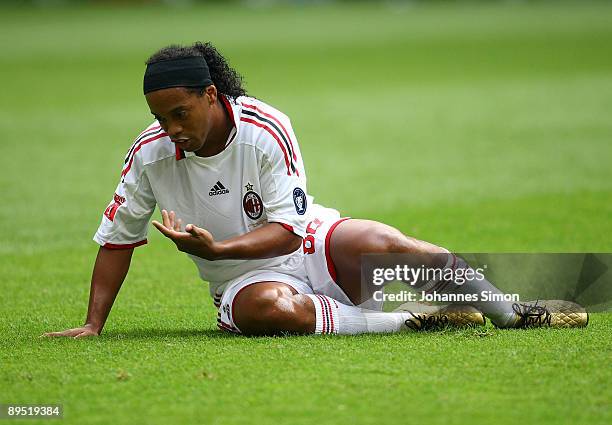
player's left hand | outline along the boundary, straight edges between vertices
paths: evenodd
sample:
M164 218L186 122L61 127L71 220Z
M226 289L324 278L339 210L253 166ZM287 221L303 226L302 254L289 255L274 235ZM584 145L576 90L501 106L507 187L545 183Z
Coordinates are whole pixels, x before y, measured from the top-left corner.
M185 231L181 231L182 220L176 218L174 211L167 212L166 210L161 210L162 220L162 224L153 219L152 223L162 234L172 240L176 245L179 251L185 252L209 260L214 260L218 258L218 247L211 233L192 224L185 225Z

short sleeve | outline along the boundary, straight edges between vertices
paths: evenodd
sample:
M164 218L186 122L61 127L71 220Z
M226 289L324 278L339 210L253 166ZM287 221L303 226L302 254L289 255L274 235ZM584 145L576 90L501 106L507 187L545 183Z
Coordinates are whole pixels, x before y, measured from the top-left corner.
M101 223L93 239L99 244L107 248L116 249L132 248L147 243L148 222L156 206L156 201L140 157L133 152L129 152L121 175L121 179L109 204L103 213Z
M270 129L263 132L265 142L258 145L262 147L260 170L260 181L262 193L262 199L267 216L268 222L277 222L300 237L304 237L307 224L307 212L312 200L307 193L305 172L301 161L301 157L295 136L288 118L278 118L275 126L270 125Z

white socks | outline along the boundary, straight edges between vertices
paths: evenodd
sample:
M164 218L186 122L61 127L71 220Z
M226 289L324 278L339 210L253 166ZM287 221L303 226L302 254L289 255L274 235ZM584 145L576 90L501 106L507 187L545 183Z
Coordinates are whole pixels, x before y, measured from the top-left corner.
M324 295L317 295L305 294L311 298L315 308L316 320L315 334L350 334L373 333L391 333L406 329L404 322L410 318L410 314L401 312L379 312L371 310L366 310L358 307L345 305L334 299Z
M411 319L410 312L380 312L343 304L329 296L305 294L312 299L315 308L316 320L315 334L350 334L373 333L393 333L406 329L405 321ZM467 280L461 286L451 281L431 281L415 289L429 294L436 292L440 294L479 294L486 292L493 294L504 294L500 290L491 284L486 278L480 280L476 279ZM516 314L512 307L513 303L509 301L477 301L468 303L477 308L495 324L500 327L512 326L516 320ZM446 268L458 269L470 267L464 260L451 254ZM463 302L457 304L468 304Z

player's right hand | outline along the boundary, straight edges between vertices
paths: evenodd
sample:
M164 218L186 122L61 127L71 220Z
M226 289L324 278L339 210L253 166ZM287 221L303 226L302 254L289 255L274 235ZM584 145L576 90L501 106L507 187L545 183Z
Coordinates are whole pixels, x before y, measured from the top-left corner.
M218 255L218 248L219 244L215 241L211 233L192 224L187 224L184 229L186 231L182 231L182 220L176 217L175 211L168 212L162 209L161 213L163 222L161 223L155 220L152 221L153 226L157 228L162 234L173 241L179 250L208 260L216 260Z
M85 326L77 328L68 329L63 331L57 332L47 332L40 336L51 337L65 337L80 338L92 336L98 336L99 332L93 329L93 327L89 325L85 325Z

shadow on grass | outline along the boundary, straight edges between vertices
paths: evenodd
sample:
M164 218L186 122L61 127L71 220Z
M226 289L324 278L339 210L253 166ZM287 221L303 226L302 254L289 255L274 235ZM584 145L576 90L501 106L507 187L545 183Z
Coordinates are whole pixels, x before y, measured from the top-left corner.
M111 330L102 334L102 338L113 339L129 339L133 340L142 339L203 339L219 339L236 338L236 335L225 332L215 329L200 329L178 328L139 328L137 329L129 329L124 331L120 330Z
M290 333L271 336L247 336L239 334L235 334L211 328L204 329L190 328L135 328L137 329L117 330L110 331L102 333L102 338L117 340L143 340L150 339L160 340L181 339L185 340L196 339L237 339L262 340L296 338L303 338L314 337L319 338L322 336L290 334ZM483 326L481 327L469 327L463 328L447 327L440 329L421 332L406 332L405 335L410 335L424 337L435 335L455 336L466 337L486 337L495 335L496 331L492 328ZM367 334L371 338L387 338L395 334ZM352 335L330 336L325 337L347 337L352 338L360 336Z

